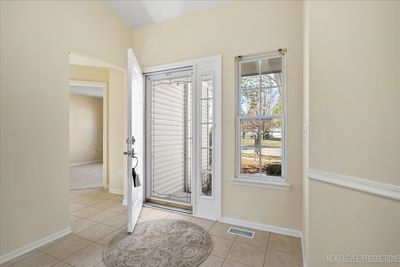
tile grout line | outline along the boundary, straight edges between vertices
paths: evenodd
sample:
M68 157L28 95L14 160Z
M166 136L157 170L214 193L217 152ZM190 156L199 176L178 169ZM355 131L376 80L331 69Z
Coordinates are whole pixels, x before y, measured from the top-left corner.
M263 266L265 266L267 259L267 255L269 247L270 237L271 239L271 234L272 233L268 232L267 245L265 253L264 258Z
M231 245L225 257L224 258L223 262L221 266L222 266L224 265L226 260L228 259L229 261L228 257L233 246L236 240L237 236L235 236Z

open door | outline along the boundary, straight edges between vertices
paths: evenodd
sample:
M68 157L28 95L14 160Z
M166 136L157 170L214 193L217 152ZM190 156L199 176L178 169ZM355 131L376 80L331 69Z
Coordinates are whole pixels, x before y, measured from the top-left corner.
M137 60L132 49L128 49L128 106L127 141L126 139L127 150L125 153L127 157L127 168L128 172L127 179L127 203L128 225L127 224L128 233L132 233L134 229L142 208L143 202L143 193L144 153L143 149L144 141L143 120L144 110L144 93L142 72Z

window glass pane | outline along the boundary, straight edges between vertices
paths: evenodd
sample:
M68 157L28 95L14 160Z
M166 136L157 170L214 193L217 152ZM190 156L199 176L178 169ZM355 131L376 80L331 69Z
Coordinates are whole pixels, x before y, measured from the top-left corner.
M280 119L265 119L261 120L260 130L261 140L261 146L277 147L281 147L282 145L282 137L283 133L282 128L282 120Z
M201 149L201 163L202 161L201 167L201 171L211 171L212 169L212 149Z
M260 144L259 131L259 121L257 120L241 120L241 142L242 146L253 146L258 145Z
M260 111L260 91L258 90L242 90L241 97L240 106L241 104L241 116L247 117L256 116L260 114L259 109Z
M282 105L281 90L278 86L277 88L262 89L261 94L261 115L266 116L280 115L282 112Z
M259 62L258 60L256 61L249 62L243 63L241 63L240 70L241 70L240 77L240 83L241 89L242 91L250 89L256 89L260 87L260 78L259 73L260 75L259 66Z
M202 147L206 147L211 148L212 144L212 124L202 124L201 127L201 141L202 141L201 145Z
M281 162L282 154L282 149L280 148L262 148L261 151L261 174L264 174L268 176L281 176L282 174L281 168L282 160Z
M259 148L241 148L241 173L244 174L258 174L260 170L260 159L259 157L260 153Z
M201 194L204 196L211 196L212 194L212 174L210 173L202 173L201 176Z
M282 64L282 60L281 56L276 58L272 58L264 60L261 61L261 86L264 87L271 87L280 86L282 85L281 80Z
M282 76L280 72L276 72L278 73L262 74L261 77L261 84L262 88L270 88L282 86L282 80L281 78Z
M202 78L201 85L201 91L202 93L201 98L211 98L213 97L212 90L213 90L212 77L211 75L202 75L201 80Z

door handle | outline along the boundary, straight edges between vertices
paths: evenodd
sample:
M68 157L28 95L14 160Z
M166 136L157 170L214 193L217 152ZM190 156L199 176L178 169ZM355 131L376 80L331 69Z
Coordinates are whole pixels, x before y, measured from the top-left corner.
M133 158L134 156L135 158L135 153L134 148L131 149L127 151L124 151L123 154L129 156Z

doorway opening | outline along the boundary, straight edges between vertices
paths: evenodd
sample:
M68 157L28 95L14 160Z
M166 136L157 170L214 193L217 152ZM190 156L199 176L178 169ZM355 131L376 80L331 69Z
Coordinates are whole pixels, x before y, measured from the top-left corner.
M106 177L107 163L107 88L105 83L88 82L80 81L70 81L69 117L70 155L70 190L90 189L106 187L107 183Z
M127 179L126 162L123 155L126 133L127 108L126 104L127 78L127 70L97 58L75 51L69 51L69 84L70 102L83 99L87 101L96 102L101 111L92 109L87 105L81 105L79 110L75 114L70 104L70 133L69 138L70 156L70 182L69 189L77 194L100 188L98 191L121 195L126 199L125 191ZM83 132L97 132L98 135L84 136ZM93 117L98 118L97 122L93 122ZM74 129L74 125L78 125L80 129ZM85 154L75 153L84 150ZM78 158L75 155L86 155ZM90 116L92 120L85 118Z
M193 135L193 84L193 70L190 68L172 72L156 73L158 74L146 76L147 122L147 130L149 134L147 136L148 162L147 166L148 174L146 184L146 201L152 203L187 210L192 210Z

